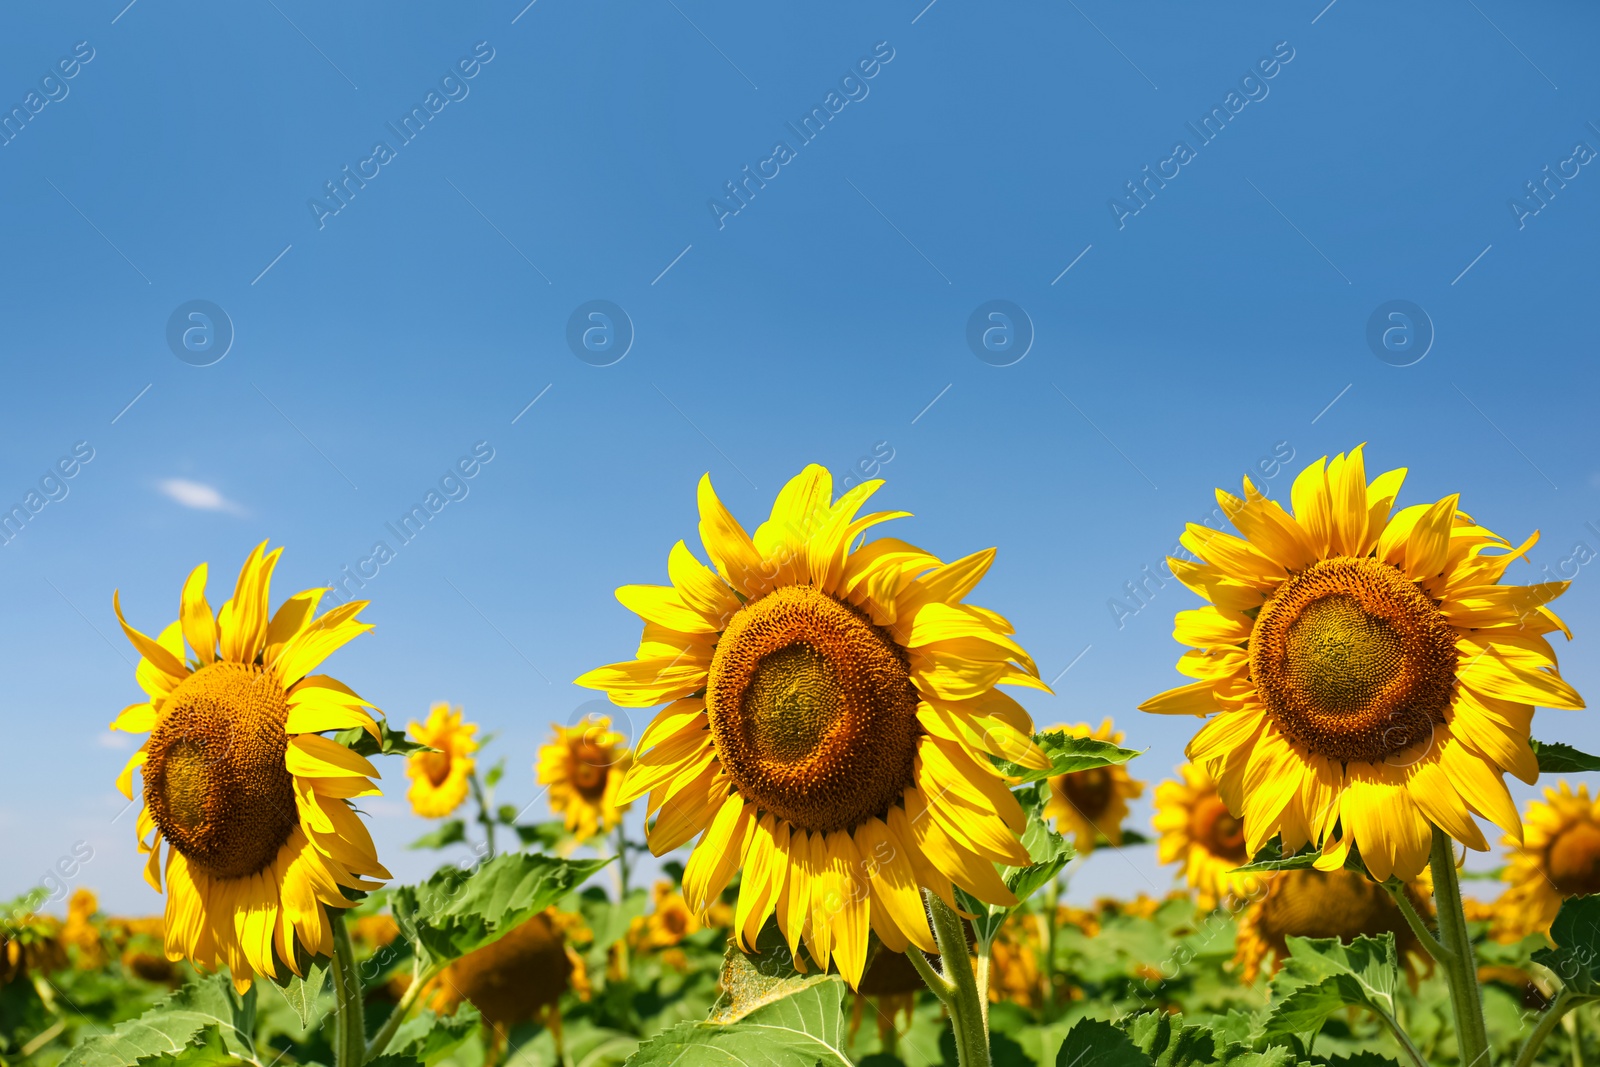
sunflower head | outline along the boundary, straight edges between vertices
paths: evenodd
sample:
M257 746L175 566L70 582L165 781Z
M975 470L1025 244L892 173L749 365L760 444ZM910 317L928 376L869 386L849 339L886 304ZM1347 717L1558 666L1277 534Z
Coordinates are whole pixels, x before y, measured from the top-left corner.
M1101 838L1116 848L1122 844L1123 824L1128 814L1128 801L1142 795L1144 783L1133 779L1123 765L1109 765L1056 776L1050 779L1050 798L1044 810L1045 815L1054 819L1057 831L1071 836L1078 851L1083 854L1091 853ZM1050 728L1064 731L1074 738L1090 738L1120 745L1124 737L1122 732L1114 729L1112 720L1107 717L1098 728L1092 728L1086 723Z
M864 482L834 500L831 474L813 464L782 488L768 518L750 534L728 512L705 477L699 485L700 536L712 566L703 565L680 540L667 557L668 586L622 586L617 598L645 621L637 659L592 670L577 680L625 707L664 706L643 736L619 799L648 797L649 843L658 856L702 835L684 871L684 899L697 915L713 905L737 869L744 870L733 930L741 944L750 944L772 914L797 957L802 940L817 963L835 961L852 987L862 982L870 929L892 950L935 949L920 891L929 888L953 907L956 884L979 899L1008 906L1016 902L993 863L1026 863L1023 811L990 761L993 754L1039 770L1050 763L1032 741L1032 720L997 684L1047 688L1004 617L964 602L994 560L992 549L949 563L894 537L863 543L866 531L902 512L857 513L882 482Z
M621 733L613 730L610 717L602 715L588 715L575 726L553 725L553 740L540 748L537 769L538 782L548 786L549 803L553 812L564 817L566 829L581 841L615 828L631 805L617 799L624 775L631 762L631 754Z
M333 651L371 627L355 620L366 602L351 602L316 616L323 589L303 591L269 614L269 584L281 549L266 554L264 542L245 561L231 598L214 614L206 598L207 565L195 567L181 593L178 618L153 639L126 623L116 596L113 603L122 628L141 656L135 677L148 698L123 710L110 728L149 735L117 781L131 799L133 772L142 768L144 802L136 825L140 851L147 853L146 880L161 892L163 851L166 859L166 954L206 969L227 965L237 989L248 989L254 974L303 973L303 956L331 954L333 937L323 908L350 906L341 888L372 890L388 875L349 799L378 793L369 779L379 776L368 760L322 734L355 726L380 735L369 704L337 679L311 672Z
M1210 775L1199 765L1187 762L1178 769L1179 779L1161 782L1156 788L1154 826L1158 833L1158 860L1162 863L1180 863L1182 878L1196 894L1200 909L1210 910L1229 899L1242 899L1252 896L1261 882L1257 875L1236 873L1236 868L1248 863L1242 824L1229 811Z
M431 1009L441 1014L452 1014L464 1000L473 1004L496 1034L502 1037L520 1023L536 1019L553 1024L562 994L573 988L575 971L581 973L584 965L567 944L562 915L554 909L537 914L489 944L451 962L426 992Z
M469 779L475 768L473 753L479 748L474 736L478 728L476 724L465 722L461 708L441 702L431 705L426 723L409 722L408 731L414 739L432 749L415 752L408 756L406 772L412 783L407 795L414 812L423 818L444 818L456 810L466 798L469 788Z
M688 936L701 930L704 924L688 907L681 894L670 880L660 880L652 887L653 906L649 915L633 918L629 936L635 947L643 951L663 950L677 946Z
M1287 937L1352 939L1362 935L1374 937L1390 932L1396 936L1399 954L1414 980L1419 962L1426 962L1421 946L1388 890L1357 871L1341 870L1330 872L1304 869L1279 872L1240 917L1234 959L1247 983L1253 983L1265 963L1275 971L1287 954ZM1406 892L1421 914L1430 914L1426 896L1408 885Z
M1146 701L1144 711L1210 717L1189 745L1188 756L1214 776L1227 809L1242 821L1246 854L1253 855L1276 833L1290 850L1311 842L1325 850L1317 866L1336 871L1356 845L1373 877L1414 879L1428 860L1433 824L1477 851L1489 847L1473 818L1479 813L1519 839L1522 827L1502 777L1507 770L1531 784L1539 770L1528 741L1533 705L1581 709L1583 700L1560 676L1547 634L1567 628L1548 606L1569 584L1501 585L1507 567L1536 543L1537 534L1515 548L1459 510L1456 496L1391 512L1406 471L1396 469L1367 482L1361 447L1304 469L1292 486L1292 514L1245 480L1243 499L1218 490L1219 503L1242 537L1192 523L1180 542L1198 561L1171 559L1172 573L1210 603L1178 614L1175 638L1190 646L1178 668L1195 681Z
M1580 783L1575 791L1565 779L1544 790L1544 799L1531 801L1526 809L1522 841L1506 836L1507 860L1501 876L1509 885L1494 906L1494 932L1500 940L1515 941L1534 933L1547 934L1564 898L1600 892L1600 800L1591 799L1587 785Z

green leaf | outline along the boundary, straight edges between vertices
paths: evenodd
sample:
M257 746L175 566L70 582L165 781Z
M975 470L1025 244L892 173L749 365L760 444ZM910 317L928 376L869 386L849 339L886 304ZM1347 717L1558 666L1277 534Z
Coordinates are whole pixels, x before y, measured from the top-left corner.
M723 1025L735 1023L760 1008L789 996L819 982L828 980L829 976L811 967L808 974L802 974L796 969L786 941L774 918L770 916L758 934L753 952L746 953L730 940L725 950L719 981L722 993L710 1012L709 1021Z
M1330 1057L1328 1063L1329 1067L1401 1067L1396 1061L1377 1053L1369 1051L1362 1051L1348 1056L1336 1056Z
M847 1043L843 1003L847 990L839 977L818 975L772 995L732 1023L690 1022L673 1027L644 1043L626 1062L631 1067L672 1067L683 1064L714 1063L745 1063L776 1067L852 1067L852 1061L843 1050Z
M1075 854L1073 845L1048 825L1043 816L1043 809L1049 798L1050 783L1042 781L1026 785L1014 792L1023 807L1027 820L1021 839L1033 862L1023 866L1005 866L1000 869L1001 877L1021 903L1058 875ZM987 943L993 939L1005 919L1014 909L983 904L957 887L963 908L975 916L974 925L979 938Z
M389 1054L409 1057L430 1067L445 1058L475 1033L482 1017L471 1004L462 1004L453 1015L440 1016L428 1009L423 1009L399 1027L389 1047Z
M551 850L567 836L564 823L560 820L553 820L535 824L520 824L512 826L523 845L535 845L546 851Z
M1156 1011L1137 1015L1128 1026L1128 1033L1134 1044L1149 1057L1156 1067L1198 1067L1211 1064L1215 1058L1217 1042L1211 1031L1201 1026L1182 1024L1182 1015Z
M1364 1007L1392 1020L1395 1013L1395 992L1398 981L1398 958L1394 934L1388 931L1378 938L1359 936L1347 945L1336 939L1286 938L1290 956L1273 986L1275 1004L1266 1022L1267 1037L1316 1034L1329 1017L1349 1006Z
M466 841L465 823L459 819L451 819L439 825L437 829L418 838L408 845L408 849L440 849Z
M329 968L326 962L314 959L307 968L304 978L291 975L286 983L280 987L280 992L299 1018L302 1029L310 1025L313 1019L321 1016L322 1010L319 1002L322 995L328 987Z
M414 943L423 965L451 960L490 943L554 903L608 864L612 860L563 860L544 855L507 852L470 871L447 865L420 885L396 888L391 894L391 908L403 935Z
M1130 759L1140 754L1137 750L1124 749L1109 742L1088 738L1075 738L1063 731L1035 734L1034 741L1051 758L1051 767L1044 769L1030 769L1009 761L994 759L996 768L1005 775L1019 780L1019 785L1078 771L1126 763Z
M515 805L505 804L499 806L496 810L495 815L495 819L499 824L511 826L515 824L516 817L519 813L519 809Z
M1563 901L1550 929L1550 937L1557 947L1539 949L1532 954L1532 959L1553 971L1568 989L1581 994L1600 994L1600 976L1596 964L1600 957L1600 896L1571 897Z
M232 1067L241 1061L228 1050L218 1026L209 1025L204 1027L186 1044L180 1049L140 1059L138 1067Z
M1055 1061L1056 1067L1151 1067L1153 1062L1150 1056L1136 1046L1128 1035L1111 1024L1102 1020L1085 1018L1073 1026L1057 1053Z
M163 1054L177 1056L192 1048L204 1049L208 1027L217 1032L226 1049L234 1056L254 1055L243 1009L226 976L213 976L192 981L135 1019L119 1022L110 1034L99 1034L82 1041L62 1062L62 1067L130 1067Z
M501 780L503 776L505 768L505 759L503 758L487 771L484 781L486 788L492 790ZM485 742L489 739L485 738Z
M1578 773L1600 771L1600 758L1580 751L1569 745L1562 743L1547 743L1536 740L1530 740L1530 745L1536 755L1540 773Z
M377 755L407 755L422 751L437 751L427 745L407 739L404 732L393 730L386 718L376 717L380 738L375 740L364 728L354 727L335 734L333 739L338 743L365 757Z
M1235 872L1274 872L1311 869L1322 853L1313 845L1307 845L1297 852L1288 856L1283 856L1281 838L1273 837L1251 862L1236 868ZM1343 865L1344 869L1368 874L1360 857L1358 848L1353 844Z

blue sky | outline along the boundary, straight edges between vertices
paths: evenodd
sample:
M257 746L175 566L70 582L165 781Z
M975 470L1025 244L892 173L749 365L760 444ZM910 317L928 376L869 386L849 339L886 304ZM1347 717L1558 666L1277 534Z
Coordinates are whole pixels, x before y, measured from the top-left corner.
M8 10L0 34L0 103L12 117L0 155L6 243L0 273L7 417L0 421L0 502L19 505L75 446L93 453L0 551L0 654L10 758L0 784L5 894L24 890L83 841L94 855L74 877L118 911L155 910L113 780L127 753L103 727L137 692L110 594L147 630L171 620L188 569L210 560L215 602L254 543L285 544L278 594L335 581L476 446L493 457L367 585L375 631L338 654L330 667L402 723L444 698L499 734L507 802L532 802L535 746L591 698L568 680L633 651L638 624L610 595L623 582L664 581L667 549L694 534L694 482L705 471L748 525L807 461L842 469L891 451L878 501L916 513L893 531L949 558L995 544L1000 557L975 600L1010 617L1057 693L1024 697L1041 724L1117 718L1150 781L1172 773L1190 725L1140 715L1137 702L1177 682L1171 613L1198 601L1172 582L1120 621L1110 604L1257 462L1292 454L1275 492L1307 461L1368 441L1369 469L1412 468L1403 504L1462 491L1464 508L1511 538L1545 532L1521 581L1564 566L1576 583L1561 605L1577 636L1562 666L1581 692L1600 691L1590 647L1600 629L1600 584L1573 549L1600 551L1592 237L1600 217L1600 78L1589 54L1600 14L1580 3L1263 4L823 3L783 13L705 0L408 6L98 2ZM391 760L371 825L397 876L420 877L433 858L400 848L424 828L404 810L402 767ZM1074 879L1074 897L1167 888L1147 848L1095 856ZM968 318L995 299L1022 309L1033 340L1020 362L968 347ZM224 357L169 347L168 321L197 299L221 308L233 337ZM623 310L632 346L574 353L568 319L597 299ZM1368 346L1368 320L1400 299L1431 321L1398 321L1397 352ZM1536 736L1600 745L1589 714L1543 711ZM1408 327L1433 340L1420 362L1403 343Z

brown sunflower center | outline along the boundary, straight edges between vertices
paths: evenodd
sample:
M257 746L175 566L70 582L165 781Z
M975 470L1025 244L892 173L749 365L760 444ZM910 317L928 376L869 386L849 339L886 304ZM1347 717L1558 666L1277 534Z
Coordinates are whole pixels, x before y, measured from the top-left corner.
M1259 611L1250 640L1251 673L1276 724L1289 739L1322 756L1346 762L1380 762L1429 739L1435 726L1444 723L1454 692L1457 657L1454 631L1432 600L1395 567L1371 558L1338 557L1319 562L1288 580Z
M614 761L609 746L602 746L583 739L570 747L570 772L572 785L588 800L597 800L604 795L610 767Z
M1093 821L1105 812L1114 798L1114 780L1110 769L1101 767L1066 774L1057 779L1058 787L1062 795L1087 819Z
M1350 940L1359 935L1378 936L1389 930L1405 935L1405 921L1398 907L1385 889L1356 871L1340 870L1326 873L1312 870L1285 871L1262 902L1259 914L1259 929L1265 940L1281 953L1285 950L1287 936Z
M165 838L196 867L217 878L235 878L257 873L272 864L298 821L292 778L285 765L287 704L280 678L269 669L220 661L191 674L171 692L149 740L144 775L146 805Z
M1600 892L1600 826L1583 820L1559 832L1547 847L1546 864L1550 880L1563 896L1584 895Z
M812 831L844 829L886 811L911 783L917 736L916 699L904 653L887 635L854 610L808 586L786 586L746 605L735 615L719 641L709 674L706 699L714 741L722 764L744 796L796 826Z
M449 777L452 766L452 756L447 747L438 751L431 751L418 754L421 766L430 784L436 788L442 785ZM447 745L446 741L437 741L438 744Z
M1199 801L1192 810L1190 827L1192 838L1215 855L1242 864L1247 860L1246 841L1242 824L1239 820L1233 817L1220 797L1214 794Z

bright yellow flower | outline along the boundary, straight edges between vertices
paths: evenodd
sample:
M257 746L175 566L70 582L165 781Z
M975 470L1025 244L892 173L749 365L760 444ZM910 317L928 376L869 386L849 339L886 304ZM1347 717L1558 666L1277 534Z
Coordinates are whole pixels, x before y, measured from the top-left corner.
M1044 814L1055 819L1057 831L1072 838L1079 853L1086 855L1092 852L1101 836L1112 846L1121 846L1123 831L1122 824L1128 814L1128 800L1142 796L1144 783L1131 778L1124 765L1110 765L1073 772L1051 778L1051 797L1044 810ZM1088 724L1051 727L1046 732L1061 730L1076 738L1090 738L1120 745L1124 736L1122 732L1114 730L1112 719L1106 718L1099 728L1091 730Z
M1243 819L1247 851L1253 856L1276 833L1291 852L1309 841L1324 849L1318 867L1338 870L1354 845L1374 877L1413 879L1429 860L1432 823L1473 850L1489 848L1473 817L1480 814L1520 840L1523 828L1502 776L1507 771L1532 784L1539 770L1528 742L1533 706L1582 709L1579 694L1561 678L1546 634L1567 628L1547 605L1570 584L1498 585L1509 564L1533 547L1537 534L1515 548L1459 510L1457 494L1389 514L1406 471L1389 471L1368 484L1360 449L1308 466L1293 483L1293 516L1245 480L1245 500L1220 491L1217 498L1244 538L1191 524L1180 541L1203 562L1170 561L1173 574L1211 604L1177 614L1175 638L1191 646L1178 668L1196 681L1146 701L1143 711L1211 717L1189 744L1188 756L1212 773L1230 810Z
M549 804L553 812L564 816L565 827L581 842L599 833L614 830L631 804L617 799L625 773L631 763L631 754L624 744L625 737L611 728L611 719L606 716L591 716L573 727L554 726L554 741L540 748L537 774L539 783L549 786Z
M371 891L389 876L350 800L377 794L372 763L321 733L357 727L379 736L367 702L335 678L310 673L336 649L372 627L355 621L366 602L350 602L315 617L323 588L298 593L269 617L269 580L282 549L265 553L265 541L245 561L231 599L214 616L205 596L207 565L196 566L183 587L179 618L153 639L128 625L113 597L121 627L142 657L135 675L149 700L127 707L111 725L112 729L151 735L125 766L117 785L131 800L134 769L143 768L143 804L136 824L140 851L149 854L145 879L160 892L162 841L167 842L165 947L169 959L187 958L204 969L228 965L236 989L248 989L255 974L303 973L303 955L331 955L333 934L323 908L352 906L340 887Z
M704 928L701 920L689 909L682 896L671 881L663 880L656 883L652 890L653 906L649 915L635 917L630 924L630 940L636 948L646 951L670 948L678 945L688 936Z
M948 564L894 537L860 544L868 528L905 513L879 512L857 518L857 511L883 482L863 482L835 501L829 471L812 464L780 490L769 520L748 535L717 497L707 476L699 483L700 537L715 569L702 565L681 541L670 551L667 586L623 586L617 598L646 621L637 659L596 669L576 680L628 708L666 704L640 740L638 760L622 790L623 801L648 795L649 845L658 856L702 835L684 871L684 896L699 913L716 900L737 868L743 871L734 934L747 945L772 913L797 957L802 938L818 965L834 960L853 988L861 982L870 928L893 950L934 948L919 889L927 886L954 907L953 884L997 906L1016 903L993 863L1025 864L1024 813L989 760L992 753L1043 770L1049 759L1031 743L1032 719L997 683L1048 689L1002 616L962 602L992 564L992 548Z
M97 895L85 887L78 887L69 898L67 918L62 928L61 938L64 944L78 949L75 964L79 970L97 970L105 965L107 957L99 928L92 919L99 909Z
M1518 940L1532 933L1547 933L1565 897L1600 893L1600 800L1591 800L1587 785L1580 784L1575 793L1564 779L1556 787L1544 789L1544 801L1532 800L1526 809L1524 838L1520 843L1509 835L1503 840L1508 849L1508 862L1501 876L1509 885L1494 906L1496 936L1506 940Z
M415 740L437 751L416 751L407 758L406 774L413 780L407 795L414 812L423 818L444 818L456 810L466 798L475 762L472 756L479 746L473 737L478 728L476 724L464 722L461 709L440 701L432 705L426 724L410 721L408 731Z
M1154 828L1159 832L1158 861L1164 864L1181 862L1183 879L1197 894L1199 907L1209 911L1227 899L1250 897L1261 881L1256 875L1235 873L1235 869L1248 862L1242 825L1229 811L1219 795L1214 780L1199 765L1187 763L1178 768L1182 781L1165 781L1156 786Z

